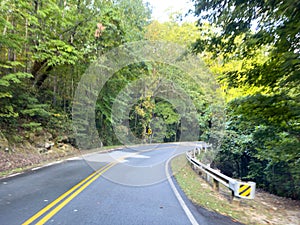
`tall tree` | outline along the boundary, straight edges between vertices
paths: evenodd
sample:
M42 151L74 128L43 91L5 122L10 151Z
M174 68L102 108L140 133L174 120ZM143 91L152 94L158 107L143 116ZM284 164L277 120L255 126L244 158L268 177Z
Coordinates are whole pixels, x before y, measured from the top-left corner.
M250 177L254 178L263 177L259 182L263 186L276 193L299 197L300 190L296 184L299 183L299 174L300 130L299 124L300 120L299 112L300 108L299 96L300 66L300 34L299 30L300 24L300 3L291 0L283 1L242 1L206 0L202 1L194 0L195 10L195 15L199 17L198 24L202 33L206 32L202 25L207 22L216 28L214 33L208 38L199 38L195 44L195 52L210 51L214 58L221 54L225 63L239 61L239 66L228 71L223 70L220 79L226 83L229 90L233 88L249 89L229 103L230 114L229 121L235 125L228 130L237 131L237 139L244 139L244 150L254 160L248 164ZM244 134L245 124L248 124L248 131ZM226 147L232 146L236 144L227 142ZM251 144L255 148L250 148L246 142ZM261 52L263 57L258 57ZM241 135L251 135L246 137ZM254 167L260 165L258 169Z
M129 4L133 1L91 1L69 0L38 0L34 1L26 0L1 1L0 30L0 46L1 50L0 57L0 96L1 100L0 107L0 125L13 124L18 127L22 124L21 120L37 120L38 124L45 125L46 121L42 116L57 115L63 111L69 114L71 107L75 88L81 76L91 63L99 57L97 56L129 40L139 40L143 35L143 27L148 21L150 14L149 10L141 0L135 0L133 5ZM99 24L104 28L95 36ZM47 111L53 111L50 115Z

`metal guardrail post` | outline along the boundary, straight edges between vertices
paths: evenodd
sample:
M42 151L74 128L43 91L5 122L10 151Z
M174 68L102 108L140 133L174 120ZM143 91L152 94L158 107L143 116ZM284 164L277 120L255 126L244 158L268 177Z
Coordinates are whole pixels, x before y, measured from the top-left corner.
M209 182L210 182L210 176L207 172L206 174L206 181Z
M217 191L219 191L219 184L218 180L214 179L213 180L213 189Z

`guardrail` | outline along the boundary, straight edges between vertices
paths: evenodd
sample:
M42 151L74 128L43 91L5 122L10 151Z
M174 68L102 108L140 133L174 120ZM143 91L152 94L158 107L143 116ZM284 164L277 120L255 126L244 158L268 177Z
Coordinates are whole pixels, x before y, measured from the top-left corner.
M209 183L211 177L213 181L213 187L215 190L219 190L219 185L220 183L228 188L232 191L232 197L247 199L253 199L255 196L256 183L254 182L242 182L234 179L223 174L217 170L214 169L207 165L205 165L192 156L195 154L193 150L191 151L186 152L186 157L189 162L194 166L194 168L200 169L202 171L206 174L206 179Z

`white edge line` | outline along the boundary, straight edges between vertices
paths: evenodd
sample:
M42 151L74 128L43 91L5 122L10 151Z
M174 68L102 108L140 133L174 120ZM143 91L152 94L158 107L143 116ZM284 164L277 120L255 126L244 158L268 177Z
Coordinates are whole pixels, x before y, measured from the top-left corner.
M34 171L51 166L57 164L61 163L65 161L79 160L81 159L85 160L84 156L85 157L96 154L101 153L108 153L112 151L117 151L123 149L122 147L118 147L116 148L107 150L107 151L100 152L96 152L84 154L81 154L81 156L77 156L69 158L67 158L63 160L55 161L48 164L36 167L30 169L28 170ZM1 177L0 180L8 178L11 178L25 173L28 171L21 171L23 172L14 173L7 176ZM148 144L151 145L159 145L162 143L154 143L152 144ZM180 144L182 143L172 142L170 143L173 144ZM141 146L139 145L133 145L136 146ZM128 146L124 146L125 148ZM168 148L170 147L166 147L164 148ZM169 161L166 163L169 163L170 159Z
M2 177L0 177L0 181L1 180L14 177L27 173L29 171L36 171L44 168L49 167L53 165L59 164L67 161L80 160L80 159L85 160L84 157L85 156L99 153L100 152L96 152L94 153L88 153L84 155L71 157L72 158L67 158L63 160L54 161L47 164L35 167L32 168L21 172L15 173ZM111 149L111 151L114 151L122 149L123 148L117 148L115 149ZM107 152L102 152L105 153L109 153Z
M23 172L18 172L20 173L15 173L7 176L2 179L6 178L9 178L17 176L23 174Z
M182 198L175 185L174 182L173 182L169 172L169 164L170 160L171 160L175 157L179 155L179 154L174 156L169 159L168 160L165 165L165 173L166 171L167 178L172 189L176 197L185 213L190 221L192 225L200 225L194 217L190 210L187 206L183 199Z
M36 167L31 169L31 171L35 171L43 168L41 165L40 167ZM45 167L46 167L46 166L45 165Z

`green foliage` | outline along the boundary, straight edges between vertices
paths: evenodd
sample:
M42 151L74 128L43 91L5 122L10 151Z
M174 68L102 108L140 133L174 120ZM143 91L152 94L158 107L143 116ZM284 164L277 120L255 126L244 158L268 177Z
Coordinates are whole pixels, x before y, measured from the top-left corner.
M30 131L35 131L33 132L37 131L41 131L42 130L41 123L31 122L27 123L22 124L22 127L29 130Z
M255 180L258 185L274 193L295 198L300 198L298 173L300 153L299 125L300 121L299 114L299 85L300 63L299 38L300 4L293 1L237 1L208 0L202 1L194 0L195 8L195 14L200 17L198 23L201 33L207 33L201 36L194 45L195 52L201 52L206 51L206 55L212 59L218 59L218 63L207 59L218 75L227 94L228 104L228 125L222 149L217 160L217 164L230 173L237 171L236 175L242 178ZM207 30L207 21L215 30ZM224 157L227 162L221 162Z
M33 56L35 60L44 61L48 61L47 66L56 66L61 65L70 64L74 65L78 60L81 56L80 52L75 49L72 45L67 44L64 42L60 40L49 40L51 41L41 43L36 48L37 53Z
M221 150L218 154L214 162L215 166L220 169L228 175L247 180L252 180L256 181L258 186L274 193L295 198L299 198L300 193L297 184L300 180L298 175L299 169L299 139L291 133L288 133L285 126L280 127L272 125L269 120L255 117L255 121L250 119L244 114L240 114L236 115L235 105L231 105L233 107L228 109L229 115L225 134ZM256 115L260 114L256 112Z
M45 128L53 133L69 132L71 127L67 125L69 122L73 96L77 85L82 75L91 63L102 53L127 41L139 40L143 37L144 27L148 22L150 11L141 0L129 1L125 0L115 1L79 1L75 0L65 1L55 1L51 0L41 1L31 1L27 0L17 1L1 1L0 16L0 67L0 128L6 127L8 133L23 129L34 131L41 128ZM101 130L106 130L105 126L110 127L110 103L105 107L99 106L99 117L107 117L103 120L97 118L97 124ZM106 28L99 37L94 36L98 23L102 23ZM100 98L113 99L109 95L114 95L118 89L106 92ZM110 140L111 133L104 135Z
M246 84L273 88L271 89L265 89L270 92L279 88L284 89L294 88L299 86L299 34L296 27L299 27L299 20L300 16L299 9L300 5L291 1L280 2L266 1L262 2L250 1L230 1L225 4L220 0L216 0L199 1L195 0L195 14L201 18L198 22L199 25L204 25L202 19L206 19L217 28L217 32L211 35L207 38L199 38L195 46L195 51L202 51L205 49L211 52L220 53L228 60L234 58L238 59L251 60L247 67L242 70L236 70L226 74L228 82L240 86ZM268 56L267 60L259 62L253 60L257 55L257 51L263 49L266 56ZM211 13L206 12L211 9ZM251 30L256 27L255 31ZM200 28L205 29L205 27Z
M190 23L186 22L182 24L178 24L178 23L174 21L161 23L157 21L153 21L152 23L148 25L146 34L145 35L147 39L154 41L160 41L162 40L177 43L183 46L187 46L187 47L197 40L198 37L200 33L198 29L194 23Z

